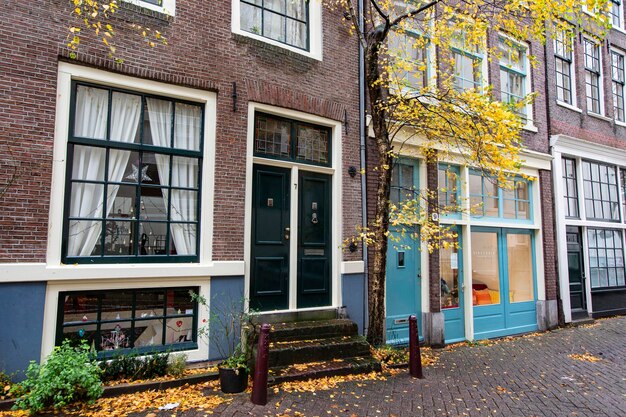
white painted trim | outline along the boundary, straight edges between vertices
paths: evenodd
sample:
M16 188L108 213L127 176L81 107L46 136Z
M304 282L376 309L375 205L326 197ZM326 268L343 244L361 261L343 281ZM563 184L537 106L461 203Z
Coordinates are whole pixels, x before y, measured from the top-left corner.
M560 106L579 113L582 113L582 109L581 109L578 107L565 102L561 101L557 99L556 102L556 104ZM574 97L574 94L572 94L572 97Z
M176 10L176 0L162 0L162 4L161 6L149 3L145 1L139 0L122 0L122 1L150 10L154 11L174 17Z
M524 49L524 65L527 70L524 79L526 97L532 93L532 68L528 56L530 52L530 47L528 43L520 41L502 32L498 32L498 37L506 39L519 47L519 49ZM531 132L537 133L538 130L533 121L534 119L533 102L526 104L526 124L521 128Z
M553 149L553 152L559 152L567 156L583 158L587 160L592 160L599 161L606 164L610 164L622 166L626 166L626 150L616 148L591 142L565 135L553 135L550 140L550 145Z
M59 272L49 273L50 280L59 275L63 279L81 279L95 276L102 278L116 278L120 269L144 271L160 266L161 274L155 269L156 276L182 276L178 270L189 270L200 266L210 270L216 268L211 259L213 232L214 191L215 165L216 93L146 80L69 63L59 62L58 71L57 97L49 219L46 260L46 270ZM71 84L72 80L79 80L176 98L205 104L204 131L202 198L201 202L199 264L174 264L150 266L146 264L101 265L62 265L61 260L61 249L67 149L69 123ZM106 270L110 271L109 276L104 276ZM10 279L0 276L0 281ZM62 277L66 270L67 277Z
M62 282L49 283L46 289L41 350L41 362L51 352L55 345L55 335L56 331L59 297L60 292L67 291L129 289L134 288L154 288L196 286L200 287L200 295L204 296L206 300L210 300L210 279L202 277L180 280L145 278L147 279L115 281L105 280ZM209 352L208 343L205 338L198 337L198 349L185 351L189 361L207 360ZM199 306L198 315L198 324L209 319L208 310Z
M249 310L250 287L252 202L253 164L258 163L266 165L292 168L292 184L297 183L299 170L303 170L331 175L332 199L331 209L332 213L331 238L332 261L331 272L331 288L332 296L331 305L322 308L342 306L341 287L341 272L343 255L341 246L342 242L343 202L341 169L342 165L342 122L307 113L249 101L248 110L248 121L246 159L246 180L245 203L244 236L244 282L245 308ZM254 143L254 118L256 111L306 122L331 128L332 167L330 168L265 158L254 157L253 153ZM296 307L297 287L297 215L291 215L290 259L290 298L288 311L303 310ZM297 213L298 192L291 191L292 213Z
M588 116L599 119L605 121L611 122L614 120L601 114L596 113L587 111L587 114Z
M240 14L240 0L231 0L231 29L233 33L246 37L258 40L319 61L322 61L323 53L322 18L322 4L321 0L313 0L307 1L309 8L309 50L307 51L283 43L260 35L245 31L241 29Z
M422 312L430 312L430 282L429 269L430 271L428 244L424 241L422 241L420 236L420 243L419 254L416 255L420 257L420 269L418 273L421 275L421 288L420 286L421 304ZM427 197L426 191L427 187L427 165L425 159L418 159L418 186L422 194L422 199Z
M203 265L195 264L111 264L89 265L77 264L73 265L53 266L42 263L8 263L0 264L0 283L15 282L56 281L109 279L113 281L123 281L129 279L154 278L170 278L174 279L201 276L205 277L216 276L244 276L244 261L215 261Z
M364 273L365 269L364 261L344 261L342 262L341 263L341 273L342 275L347 274L359 274Z
M465 337L468 340L474 340L473 304L472 288L473 280L472 276L471 241L471 225L462 226L462 238L463 264L463 289L464 305Z
M583 261L585 278L583 283L586 299L587 311L588 313L593 311L591 291L591 286L590 263L588 260L588 252L585 250L589 248L588 242L587 227L583 227L581 228L583 247L583 253L584 259Z
M583 56L584 57L585 51L584 44L585 40L589 41L595 45L598 49L599 69L599 77L598 81L599 85L598 87L599 93L599 113L591 112L587 107L587 115L604 120L611 121L613 120L605 117L606 111L605 107L604 86L603 51L603 44L598 42L591 38L586 36L583 36L582 46ZM585 58L583 59L583 71L587 71ZM587 105L588 98L585 90L585 102ZM584 81L586 82L586 72Z

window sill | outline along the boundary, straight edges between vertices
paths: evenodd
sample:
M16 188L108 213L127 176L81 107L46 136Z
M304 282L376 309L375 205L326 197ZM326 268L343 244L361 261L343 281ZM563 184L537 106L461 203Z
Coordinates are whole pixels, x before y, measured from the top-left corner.
M606 121L611 122L614 120L603 115L593 112L587 112L587 116L588 115L595 118Z
M152 17L163 21L170 22L174 21L175 13L175 6L173 10L169 10L162 6L159 6L144 2L140 0L126 0L119 2L120 8L134 12Z
M536 133L538 132L538 128L531 122L528 123L522 127L522 129L531 132Z
M617 291L621 292L626 291L626 286L617 286L615 287L606 287L592 288L591 291L592 294L599 293L613 292Z
M558 100L556 102L557 106L558 105L565 108L575 111L579 113L582 113L582 109L579 108L571 104Z
M622 122L617 120L614 120L615 124L619 126L626 127L626 122Z
M233 30L233 34L236 39L247 41L252 40L260 46L266 46L266 45L275 50L281 52L281 51L294 56L304 57L318 61L322 61L322 56L321 51L317 53L310 51L306 51L265 37L248 32L239 30L237 31Z
M611 29L621 33L624 34L626 34L626 30L618 26L611 26Z

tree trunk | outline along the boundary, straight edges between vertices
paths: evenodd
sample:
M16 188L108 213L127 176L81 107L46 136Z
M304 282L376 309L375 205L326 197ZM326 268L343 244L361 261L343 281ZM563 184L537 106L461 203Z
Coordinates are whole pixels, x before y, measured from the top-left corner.
M376 142L379 160L375 215L373 221L369 224L370 230L373 234L374 243L371 247L373 263L369 271L368 284L368 308L369 324L366 341L375 346L385 343L385 296L386 258L388 243L386 233L389 226L389 202L391 178L391 172L393 161L391 154L391 146L387 124L387 109L378 105L385 102L388 95L388 89L379 83L381 75L379 64L380 46L386 35L384 30L375 30L369 38L365 56L366 76L370 102L371 120Z

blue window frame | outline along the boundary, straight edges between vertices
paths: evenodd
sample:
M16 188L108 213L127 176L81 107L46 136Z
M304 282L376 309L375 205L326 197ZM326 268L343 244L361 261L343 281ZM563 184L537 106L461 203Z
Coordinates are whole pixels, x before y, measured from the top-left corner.
M407 159L400 159L393 164L390 198L391 202L395 204L408 200L415 199L418 192L418 166L416 161Z
M389 38L389 47L390 55L394 61L398 64L393 75L397 84L400 89L412 91L419 90L427 86L429 81L429 40L419 33L411 30L407 30L402 33L391 31Z
M459 166L444 164L439 164L438 169L438 201L440 212L440 214L449 218L455 218L460 217L459 209L461 205L460 198L460 192L461 188L460 179L460 170Z
M456 31L452 38L451 45L451 49L453 64L454 75L453 84L454 89L459 92L470 89L474 89L480 91L483 82L482 65L484 57L477 46L468 44L464 31Z
M469 177L471 215L475 217L483 217L497 219L512 222L532 223L533 218L532 205L532 183L528 180L518 177L510 180L510 186L505 188L499 187L497 181L492 178L483 176L480 172L471 170Z

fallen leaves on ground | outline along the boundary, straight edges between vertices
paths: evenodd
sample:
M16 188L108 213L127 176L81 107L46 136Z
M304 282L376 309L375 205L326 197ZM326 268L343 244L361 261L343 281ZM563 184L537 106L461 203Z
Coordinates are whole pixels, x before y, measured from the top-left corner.
M373 357L381 362L384 371L388 372L393 365L401 365L409 363L409 355L408 348L399 348L387 346L384 346L379 348L372 348L371 352ZM431 348L425 347L421 347L420 350L422 366L430 366L437 363L439 356L438 352L433 351Z
M595 356L589 353L586 353L582 354L573 354L567 355L572 359L581 361L592 362L592 363L601 361L602 359Z
M225 402L233 400L216 394L205 396L202 392L204 388L216 389L218 383L213 381L207 383L168 389L161 391L148 391L123 395L107 398L101 398L91 405L82 403L62 409L65 416L96 417L125 417L132 413L157 409L170 403L179 403L175 411L183 411L191 409L208 411ZM22 417L29 416L28 412L22 411L12 411L10 412L0 412L0 417Z
M289 392L313 392L333 389L337 387L339 383L354 381L371 381L376 380L383 381L387 379L387 377L381 373L375 372L371 372L366 374L362 374L339 376L326 377L304 381L284 382L274 387L274 393L278 393L280 391Z
M195 375L218 372L217 366L211 366L209 367L205 367L189 369L186 369L181 377L177 377L169 375L147 379L118 379L110 381L107 381L102 384L105 386L115 386L125 384L131 385L144 383L149 382L159 382L173 380Z

